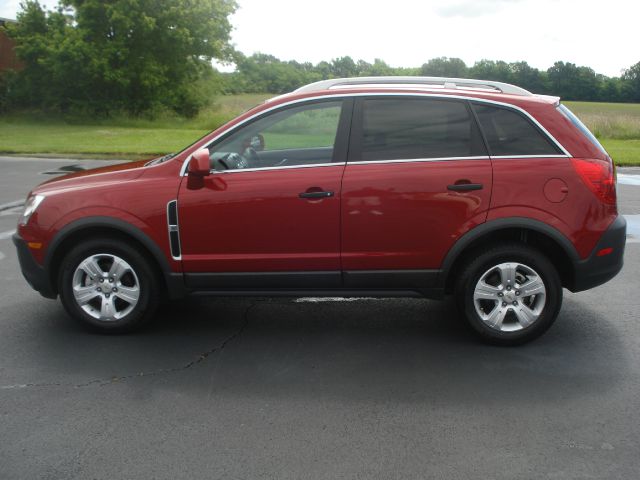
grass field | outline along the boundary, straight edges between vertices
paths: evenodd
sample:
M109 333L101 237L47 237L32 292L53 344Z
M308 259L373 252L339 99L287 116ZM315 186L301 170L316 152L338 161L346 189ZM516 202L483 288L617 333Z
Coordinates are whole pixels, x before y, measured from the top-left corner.
M138 158L178 151L231 118L269 98L270 94L245 94L220 97L215 105L191 119L167 116L155 120L124 118L116 118L105 120L94 120L45 117L25 114L0 117L0 153L25 154L77 154L96 157L115 156L121 158ZM585 102L564 102L594 133L619 165L640 165L640 104L620 104Z

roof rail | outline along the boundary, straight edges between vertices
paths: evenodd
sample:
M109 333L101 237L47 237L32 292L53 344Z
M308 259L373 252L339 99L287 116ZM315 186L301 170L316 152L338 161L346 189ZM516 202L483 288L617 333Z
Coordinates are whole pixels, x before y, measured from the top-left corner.
M344 88L362 86L388 86L399 87L434 86L449 89L473 89L486 90L508 94L524 96L532 96L531 92L517 86L501 82L471 79L436 77L404 76L383 76L379 77L362 77L344 78L324 80L306 85L294 91L300 93L331 89L340 87Z

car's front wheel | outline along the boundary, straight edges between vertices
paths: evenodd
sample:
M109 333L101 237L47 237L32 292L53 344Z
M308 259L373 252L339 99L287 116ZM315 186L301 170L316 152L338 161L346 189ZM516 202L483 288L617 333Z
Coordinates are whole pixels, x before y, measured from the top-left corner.
M557 271L548 258L534 248L518 244L503 244L495 247L478 255L475 259L471 261L460 277L456 290L457 302L469 326L484 340L494 344L513 345L531 341L546 331L556 319L562 302L562 285Z
M159 301L158 282L154 270L147 259L136 249L121 240L111 239L92 239L74 248L65 256L61 266L58 287L63 305L69 314L92 328L103 332L120 333L133 330L152 318Z

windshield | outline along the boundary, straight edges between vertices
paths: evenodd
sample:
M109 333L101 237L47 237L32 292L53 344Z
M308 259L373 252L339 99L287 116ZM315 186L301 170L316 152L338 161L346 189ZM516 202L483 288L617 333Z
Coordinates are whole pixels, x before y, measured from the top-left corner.
M564 115L590 140L592 144L596 147L604 154L608 156L607 152L597 139L582 122L569 108L562 104L558 105L558 110Z

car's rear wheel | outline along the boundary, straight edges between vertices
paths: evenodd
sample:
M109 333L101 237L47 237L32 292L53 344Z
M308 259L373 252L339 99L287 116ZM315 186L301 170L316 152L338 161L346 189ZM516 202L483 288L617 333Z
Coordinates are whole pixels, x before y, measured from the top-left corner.
M63 305L69 314L86 325L103 332L116 333L128 332L139 327L153 316L159 301L159 285L155 272L147 258L136 249L122 241L115 239L92 239L74 248L65 257L61 265L58 288Z
M539 251L526 245L512 244L504 244L493 248L477 256L463 271L456 288L457 302L469 326L484 340L494 344L505 345L521 344L535 339L547 330L554 322L559 312L562 301L562 285L557 271L551 262Z

